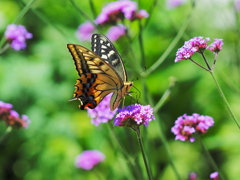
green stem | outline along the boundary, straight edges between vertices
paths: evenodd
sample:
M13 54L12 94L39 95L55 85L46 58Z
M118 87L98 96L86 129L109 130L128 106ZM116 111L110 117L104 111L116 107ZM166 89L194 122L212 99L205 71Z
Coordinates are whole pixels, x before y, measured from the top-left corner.
M231 109L227 100L218 82L215 77L214 73L211 71L209 71L216 85L220 95L226 106L231 116L238 127L240 130L240 125L239 125L237 120Z
M74 0L70 0L70 1L72 4L76 9L83 17L89 21L94 25L96 29L99 29L99 26L93 21L91 17L89 17L89 15L85 13L82 9L77 6Z
M92 14L93 14L93 16L94 20L97 16L96 9L95 11L94 2L93 4L92 0L89 0L89 2Z
M165 91L163 95L156 105L154 107L154 112L157 112L163 105L167 100L169 97L171 93L174 86L175 86L176 80L174 77L171 77L170 80L169 88Z
M168 156L169 162L176 176L176 178L177 180L181 180L181 178L173 161L173 159L171 151L169 147L168 142L164 133L163 128L162 122L159 117L157 113L155 116L157 123L158 121L159 129L160 137L161 137L163 144L166 150Z
M137 136L137 137L141 151L145 166L148 176L148 178L149 180L153 180L152 175L147 159L144 149L142 140L139 126L135 129Z
M157 69L162 62L163 62L173 49L176 45L185 32L186 29L190 21L191 17L191 14L192 10L190 13L183 24L182 25L181 29L179 30L177 35L175 37L172 42L166 50L152 66L147 70L141 74L144 77L148 76L150 74L156 69Z
M12 126L8 126L7 128L0 138L0 145L2 143L7 136L12 130Z
M211 71L209 70L198 63L192 59L190 58L189 60L191 61L201 68L207 71Z
M204 60L206 65L207 65L209 71L211 71L210 65L209 64L202 51L201 53L200 53Z
M141 177L139 171L140 173L139 167L138 167L134 164L134 160L129 154L123 146L113 127L111 123L109 123L111 122L107 123L111 133L111 138L113 139L112 141L117 143L119 148L117 149L120 150L122 154L126 159L130 168L131 168L131 170L134 174L136 178L140 180L144 178Z
M221 180L224 180L225 179L221 173L217 165L212 157L210 153L207 149L202 141L200 136L197 137L197 138L201 146L201 147L206 155L207 158L209 162L213 168L214 170L218 172Z
M142 36L143 30L141 22L141 20L137 21L139 22L139 33L138 37L140 49L141 57L141 64L142 68L145 68L146 67L145 62L145 54L143 44L143 37Z

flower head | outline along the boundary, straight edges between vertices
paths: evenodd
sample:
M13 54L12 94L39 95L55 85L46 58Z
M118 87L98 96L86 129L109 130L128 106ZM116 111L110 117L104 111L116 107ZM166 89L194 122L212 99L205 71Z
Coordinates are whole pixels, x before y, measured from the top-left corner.
M105 160L105 155L99 151L97 150L87 150L85 151L81 154L76 157L75 161L75 165L77 168L86 169L84 170L89 170L91 169L96 165L101 162Z
M89 21L84 22L86 23L81 24L78 28L77 32L76 33L77 38L81 41L90 41L92 34L95 29L94 25Z
M220 179L219 178L219 176L218 172L214 172L210 174L210 178L216 180Z
M153 114L153 108L149 107L151 106L149 105L144 106L139 104L134 104L136 105L130 105L126 107L124 107L117 112L119 112L116 116L114 120L114 125L117 126L124 126L131 127L135 125L139 125L143 124L146 126L148 126L149 122L153 120L155 120L155 118Z
M215 38L213 43L208 46L207 48L215 53L217 53L222 50L222 46L224 43L223 44L223 39L219 39Z
M188 180L196 180L198 176L199 175L195 172L190 172L188 176Z
M11 104L0 101L0 120L6 121L5 122L6 124L12 126L14 126L18 128L24 127L22 128L27 128L30 121L28 117L29 116L23 115L20 117L18 113L14 110L12 108L13 106Z
M95 22L98 24L115 24L116 22L125 18L130 20L141 19L145 17L148 17L148 13L144 10L145 11L139 10L141 11L137 12L137 3L129 0L120 0L118 1L112 2L106 5L102 10L102 11L96 19Z
M97 126L101 123L105 123L112 119L116 113L117 111L117 109L116 109L113 111L110 110L110 102L112 94L112 93L108 95L93 109L87 109L88 113L88 115L92 118L91 120L92 124L96 125Z
M107 36L111 41L115 41L120 38L120 37L125 35L126 33L126 27L123 25L119 25L117 26L113 26L110 28L109 29L107 33Z
M187 141L185 140L187 140L191 142L195 141L194 135L197 134L201 134L206 133L209 128L209 127L213 126L214 122L212 117L208 116L200 115L196 113L195 113L191 116L189 116L185 114L183 116L177 117L179 118L175 121L175 125L171 128L171 130L176 136L175 140Z
M169 9L173 9L185 3L185 0L168 0L166 1L166 5Z
M31 39L33 35L27 31L25 27L22 25L21 25L12 24L8 25L6 30L5 32L5 36L10 43L10 44L13 49L19 51L17 50L25 49L26 47L26 39Z
M238 11L240 11L240 0L235 0L234 3L235 9Z
M176 57L175 62L177 62L181 60L190 59L196 51L197 52L202 53L207 47L207 43L210 39L211 38L195 37L191 39L190 40L185 42L183 47L179 48L176 54Z

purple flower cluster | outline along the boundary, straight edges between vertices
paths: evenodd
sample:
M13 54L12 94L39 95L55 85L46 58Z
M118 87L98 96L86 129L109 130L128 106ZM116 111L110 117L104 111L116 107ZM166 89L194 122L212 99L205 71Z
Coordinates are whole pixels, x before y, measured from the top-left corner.
M195 172L190 172L188 176L188 180L196 180L198 178L198 174Z
M222 39L214 39L214 42L208 46L207 44L210 39L211 38L195 37L187 41L186 41L182 47L178 49L177 53L176 54L175 62L177 62L183 60L190 59L193 55L196 52L203 53L203 52L206 48L214 52L214 53L218 53L222 48L223 43Z
M102 11L98 16L95 21L96 24L101 26L106 25L117 25L117 22L124 19L129 19L127 20L133 21L137 19L140 19L147 18L149 15L146 11L142 9L138 11L137 3L133 1L127 0L119 0L107 4L102 10ZM78 38L82 41L90 40L91 34L95 31L95 27L88 21L79 26L79 27L76 34ZM111 41L115 41L122 36L126 34L126 27L123 25L118 24L118 26L114 26L110 28L107 34L107 35Z
M133 20L145 18L149 16L147 12L145 10L141 10L137 12L137 3L129 0L121 0L113 2L112 2L106 5L102 10L102 11L96 19L95 21L96 23L101 25L104 24L115 24L116 22L125 18L130 20L133 21Z
M22 115L20 119L20 117L18 113L14 110L12 108L13 106L11 104L0 101L0 120L6 121L5 122L6 124L10 126L14 126L18 128L24 127L22 128L27 128L30 121L26 115Z
M208 46L207 48L215 53L217 53L222 50L223 40L224 39L219 39L215 38L213 43Z
M8 24L6 31L5 30L5 35L6 39L10 42L10 45L13 49L19 51L17 50L25 49L26 47L26 39L30 39L34 36L30 33L29 33L23 25L10 24L9 26Z
M214 180L219 180L219 173L218 172L214 172L210 174L210 178Z
M139 125L143 124L146 126L148 126L149 122L153 120L155 120L155 118L153 114L153 108L150 107L150 105L145 105L145 106L138 104L134 104L136 105L130 105L126 107L124 107L117 112L119 112L116 116L114 120L114 126L124 126L131 127L135 125Z
M112 41L115 41L120 38L120 37L125 35L126 33L126 27L123 25L117 25L119 26L114 26L110 27L107 33L107 37Z
M166 1L166 5L169 9L173 9L185 3L186 0L168 0Z
M93 109L87 109L88 113L88 114L91 118L92 125L93 124L97 126L101 123L105 123L112 119L116 113L117 111L117 109L116 109L113 111L110 110L110 102L112 94L112 93L108 95L98 104L98 106Z
M79 168L87 170L90 170L96 165L101 162L105 160L105 155L99 151L97 150L87 150L85 151L81 154L76 157L75 161L75 165L78 169Z
M194 142L195 140L194 135L206 133L209 128L209 127L213 126L214 122L213 118L209 116L200 115L196 113L195 113L191 115L193 116L189 116L185 114L182 116L178 117L178 118L175 122L175 124L171 129L172 132L176 135L175 140L187 141Z
M238 11L240 11L240 0L235 0L234 3L235 9Z
M77 38L81 41L89 41L91 38L93 31L94 33L95 28L93 24L89 21L84 22L86 23L81 24L78 28L77 32L76 33Z

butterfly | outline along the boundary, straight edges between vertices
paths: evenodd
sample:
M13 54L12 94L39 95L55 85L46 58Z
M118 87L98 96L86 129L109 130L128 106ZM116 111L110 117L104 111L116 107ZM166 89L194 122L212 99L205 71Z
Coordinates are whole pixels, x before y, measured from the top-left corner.
M124 96L129 94L129 89L133 86L133 82L127 80L127 76L125 68L121 58L119 54L110 40L106 36L99 34L93 34L91 40L91 47L92 51L80 45L72 44L67 44L67 48L68 48L71 54L73 59L79 76L80 76L75 85L74 98L71 100L79 100L81 104L79 108L83 110L88 108L93 109L103 100L106 95L113 93L111 99L110 104L110 108L113 112L120 104L121 100Z

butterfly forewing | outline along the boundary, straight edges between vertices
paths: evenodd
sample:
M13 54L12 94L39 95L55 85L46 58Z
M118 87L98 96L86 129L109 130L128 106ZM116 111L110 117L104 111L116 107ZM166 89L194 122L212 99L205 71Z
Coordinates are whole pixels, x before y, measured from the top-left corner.
M95 49L93 47L94 52L82 46L74 44L68 44L67 46L72 56L79 76L80 76L75 85L74 99L77 99L81 101L80 109L84 109L89 108L93 109L101 102L104 97L110 93L113 93L111 100L110 106L111 110L116 109L119 105L123 97L128 94L129 90L132 86L132 82L126 82L126 75L124 67L119 54L117 52L112 44L106 37L101 35L95 34L92 38L93 42L96 38L96 41L92 45ZM107 49L108 55L105 56L98 43L103 44L103 48Z
M123 63L119 54L110 40L106 37L100 34L93 34L92 37L92 43L91 41L92 47L92 51L95 53L112 66L118 74L119 75L123 82L127 81L127 77L125 69Z

